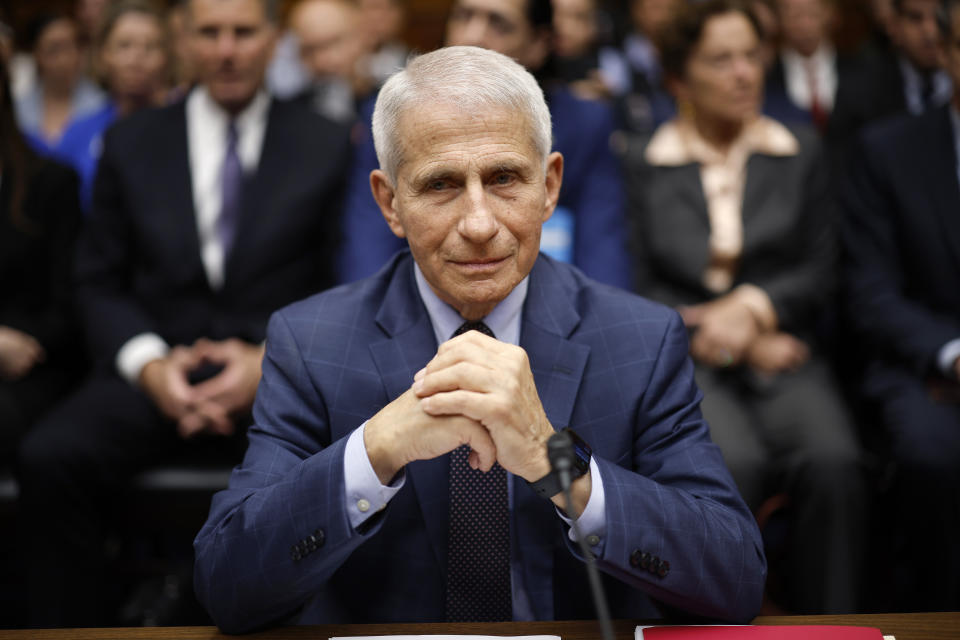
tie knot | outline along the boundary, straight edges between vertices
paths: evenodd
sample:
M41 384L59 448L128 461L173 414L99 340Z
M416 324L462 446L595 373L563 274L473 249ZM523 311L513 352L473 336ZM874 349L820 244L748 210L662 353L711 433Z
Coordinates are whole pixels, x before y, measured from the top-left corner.
M486 324L481 321L466 321L455 331L452 337L456 337L472 330L477 331L492 338L496 337L490 328Z

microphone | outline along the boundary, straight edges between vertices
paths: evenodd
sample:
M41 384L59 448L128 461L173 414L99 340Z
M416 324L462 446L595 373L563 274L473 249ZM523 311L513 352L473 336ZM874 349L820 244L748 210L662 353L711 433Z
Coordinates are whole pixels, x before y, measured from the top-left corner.
M571 471L573 467L575 456L573 442L570 436L566 432L562 431L554 434L547 440L547 455L552 470L557 473L565 501L567 514L573 514L573 504L571 492ZM600 625L603 640L614 640L610 615L602 584L599 575L594 556L587 545L577 523L576 519L572 519L572 527L579 544L581 552L585 559L591 592Z

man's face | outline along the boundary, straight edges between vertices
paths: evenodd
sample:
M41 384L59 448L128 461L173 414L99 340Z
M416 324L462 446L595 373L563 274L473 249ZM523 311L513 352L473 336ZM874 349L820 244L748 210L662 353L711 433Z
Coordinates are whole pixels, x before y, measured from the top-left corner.
M932 70L941 66L938 45L938 34L935 17L938 0L903 0L900 11L894 11L892 23L892 33L895 41L903 53L914 66L921 70Z
M555 52L562 57L572 57L580 55L588 51L596 39L597 35L597 25L593 0L553 0L554 14Z
M191 0L187 16L192 57L198 82L206 86L214 100L229 112L235 113L243 109L252 99L261 85L275 42L275 28L267 19L263 0Z
M357 35L357 11L350 6L336 0L312 0L298 6L291 17L291 25L299 43L301 59L313 78L318 79L334 76L349 79L353 74L353 66L362 53L361 42Z
M424 108L411 108L401 116L398 139L403 141L403 161L397 171L395 187L379 169L370 176L375 198L394 234L407 239L413 256L434 292L468 319L481 319L528 274L538 256L541 225L553 212L562 180L562 157L557 153L550 154L545 171L542 158L534 149L527 120L510 109L486 109L482 115L467 114L456 105L439 104Z
M781 33L785 45L805 56L812 55L820 44L827 38L831 11L826 0L778 0L777 6L780 18Z
M528 69L538 69L543 63L549 50L548 35L544 33L536 33L526 17L526 0L458 0L453 7L447 24L445 45L450 46L477 46L495 51L512 58Z

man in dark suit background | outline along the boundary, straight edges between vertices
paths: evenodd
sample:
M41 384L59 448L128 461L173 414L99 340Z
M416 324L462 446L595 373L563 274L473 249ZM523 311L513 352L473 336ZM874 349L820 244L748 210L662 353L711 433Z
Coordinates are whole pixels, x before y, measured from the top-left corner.
M841 137L846 132L854 133L870 122L906 113L917 115L946 104L952 95L950 77L943 71L940 59L935 13L940 0L893 0L893 11L890 22L891 35L895 48L892 52L882 53L865 67L864 72L851 75L848 83L850 91L845 92L844 101L839 99L831 116L830 129Z
M499 53L474 47L449 47L416 59L382 87L372 124L381 168L371 173L371 189L391 231L410 245L372 277L319 294L276 313L271 320L247 455L225 491L215 496L208 521L196 539L196 593L221 629L237 633L276 623L561 619L593 617L582 561L571 539L570 520L575 517L605 576L613 617L663 616L662 603L704 616L749 621L759 607L765 576L761 540L700 414L685 330L676 313L621 290L589 280L579 270L538 253L541 227L557 206L564 157L550 150L550 115L537 82L521 66ZM546 458L546 439L568 425L593 448L580 447L569 512Z
M186 440L207 439L214 448L243 447L242 435L230 439L249 413L260 374L266 321L271 311L331 284L343 155L348 150L348 132L301 107L269 99L261 84L275 41L274 10L269 0L190 0L187 13L190 42L200 83L182 103L130 117L107 132L95 187L92 213L78 250L78 296L97 370L81 389L43 421L21 447L19 471L23 517L34 564L31 573L31 624L48 626L97 624L102 604L102 513L116 492L136 472L183 446Z
M905 117L872 127L864 133L861 155L846 187L844 240L847 250L847 311L865 359L862 392L877 408L898 468L894 495L896 510L884 523L898 534L894 548L884 551L893 561L893 578L887 582L899 598L888 606L902 610L955 610L960 604L960 443L960 266L960 183L957 170L960 132L960 2L951 0L943 6L940 24L947 67L955 86L951 103L917 117Z

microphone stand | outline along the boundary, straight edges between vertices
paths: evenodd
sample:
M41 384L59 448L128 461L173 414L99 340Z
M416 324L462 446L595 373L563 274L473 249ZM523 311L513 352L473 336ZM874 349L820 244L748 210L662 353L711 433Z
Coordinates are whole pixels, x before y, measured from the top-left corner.
M614 640L610 614L594 556L585 541L577 523L577 519L573 518L571 524L586 564L588 579L595 608L601 628L602 640ZM571 490L571 471L574 459L573 444L569 435L559 431L549 438L547 445L548 456L552 469L558 473L567 511L569 515L574 512Z

